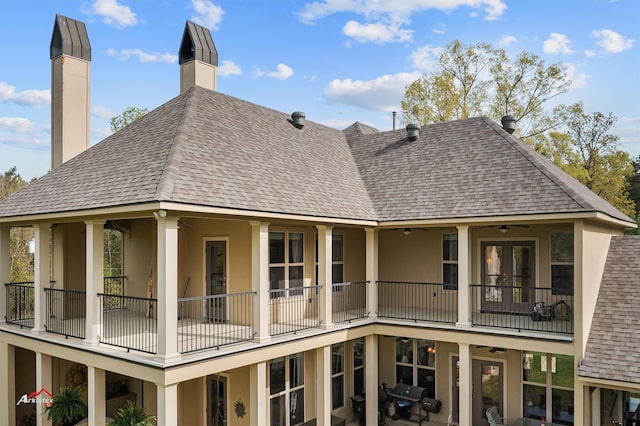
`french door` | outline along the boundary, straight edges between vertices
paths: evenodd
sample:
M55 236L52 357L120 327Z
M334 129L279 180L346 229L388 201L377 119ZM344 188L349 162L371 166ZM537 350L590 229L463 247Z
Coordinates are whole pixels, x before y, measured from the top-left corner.
M504 364L498 361L473 359L472 364L472 410L471 417L473 426L489 426L485 412L493 406L496 406L501 414L504 414L504 393L503 384ZM459 357L452 357L452 373L453 395L452 408L453 420L459 422L459 386L460 380Z
M207 410L207 426L227 426L227 379L225 376L213 375L207 376L207 399L208 403Z
M529 313L535 298L535 241L488 241L481 244L481 252L483 257L482 266L482 283L481 306L483 311L488 312L521 313Z
M227 240L214 240L206 242L206 296L213 296L223 295L227 293ZM225 297L211 298L207 300L206 309L207 320L210 322L219 322L224 323L227 319L227 310Z

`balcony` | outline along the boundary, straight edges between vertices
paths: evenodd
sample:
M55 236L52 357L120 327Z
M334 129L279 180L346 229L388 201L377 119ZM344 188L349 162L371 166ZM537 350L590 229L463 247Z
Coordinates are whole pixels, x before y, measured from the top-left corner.
M34 328L35 307L34 296L34 282L17 282L5 284L6 296L6 312L5 321L10 324L18 325L22 328Z
M297 287L282 289L275 289L269 290L270 335L273 336L296 332L320 326L319 309L319 299L318 294L321 286L307 286L305 287Z
M366 317L369 313L366 303L366 294L368 282L361 281L359 282L354 282L334 283L332 286L332 321L335 323L343 323Z
M456 286L444 284L430 283L378 281L378 317L413 321L414 322L422 321L448 323L455 324L458 318L458 291Z

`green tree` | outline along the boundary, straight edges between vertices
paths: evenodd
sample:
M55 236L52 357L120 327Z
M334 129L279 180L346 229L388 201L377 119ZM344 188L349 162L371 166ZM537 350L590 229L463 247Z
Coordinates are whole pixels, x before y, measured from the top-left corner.
M33 280L33 256L30 252L29 247L30 242L34 236L34 232L32 228L26 227L13 227L10 231L10 282L25 282ZM0 175L0 202L12 194L27 186L27 182L19 175L15 166Z
M629 187L629 197L634 201L635 205L635 217L636 221L640 226L640 154L634 159L632 161L633 172L628 176L627 180ZM629 232L637 235L640 234L640 229L636 228L635 230Z
M543 107L548 100L566 91L570 83L564 66L560 63L548 65L536 55L525 51L513 58L509 57L503 49L497 49L486 43L480 43L467 46L456 40L447 45L439 57L435 72L424 75L419 79L407 86L401 105L405 124L412 122L422 124L468 118L474 116L485 115L499 122L503 115L513 115L518 121L518 133L524 137L529 137L547 130L549 126Z
M635 217L635 204L629 193L629 177L633 175L633 164L628 153L619 149L618 137L609 133L617 119L610 112L608 115L598 112L587 114L581 102L569 106L561 105L554 109L553 114L558 124L554 130L544 135L536 135L533 144L536 149L594 192L624 213L631 217Z
M140 118L148 113L148 109L146 108L128 107L119 115L111 118L110 123L112 132L115 132L122 129L136 120Z

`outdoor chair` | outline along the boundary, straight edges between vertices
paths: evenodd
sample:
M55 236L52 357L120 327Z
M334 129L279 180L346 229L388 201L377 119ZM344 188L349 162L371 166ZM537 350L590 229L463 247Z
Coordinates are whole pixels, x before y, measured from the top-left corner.
M490 426L504 426L503 420L501 416L498 411L498 409L496 406L492 406L487 410L486 415L489 422Z

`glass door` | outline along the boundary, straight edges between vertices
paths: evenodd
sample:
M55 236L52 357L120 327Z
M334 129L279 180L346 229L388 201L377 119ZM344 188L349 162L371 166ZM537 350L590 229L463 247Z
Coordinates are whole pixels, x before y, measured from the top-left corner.
M207 399L208 403L207 412L207 426L227 426L227 377L216 375L207 376Z
M224 239L220 241L206 241L206 296L212 296L225 295L227 292L227 243ZM216 297L214 298L208 298L206 304L206 318L208 322L227 322L226 301L225 297Z
M481 296L482 304L482 310L487 312L528 313L535 298L535 282L534 278L535 262L535 243L531 241L502 241L498 242L483 242L481 248L483 257L482 270L482 281L483 287Z
M483 360L473 360L472 397L472 417L474 426L488 426L489 424L486 415L487 410L493 406L497 407L499 413L504 416L503 397L503 379L502 375L503 367L502 363Z

